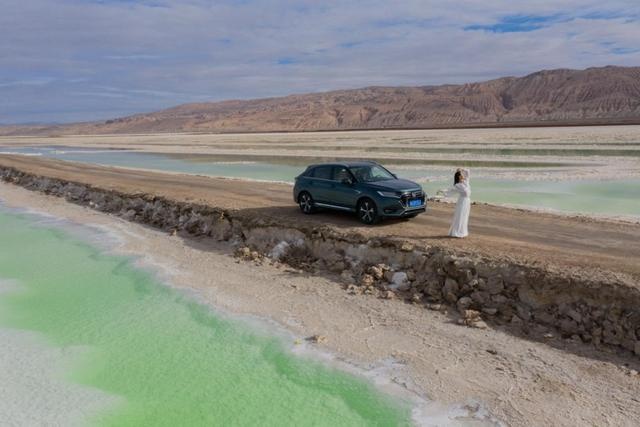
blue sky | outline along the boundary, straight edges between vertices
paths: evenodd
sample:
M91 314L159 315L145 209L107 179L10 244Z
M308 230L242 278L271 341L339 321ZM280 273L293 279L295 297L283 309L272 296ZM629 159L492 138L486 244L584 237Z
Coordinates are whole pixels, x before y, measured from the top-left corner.
M609 65L640 65L640 1L636 0L517 0L342 1L236 0L217 1L129 0L0 0L0 123L61 122L105 119L170 107L181 103L264 97L376 85L425 85L477 81L510 75L523 75L540 69L575 68Z

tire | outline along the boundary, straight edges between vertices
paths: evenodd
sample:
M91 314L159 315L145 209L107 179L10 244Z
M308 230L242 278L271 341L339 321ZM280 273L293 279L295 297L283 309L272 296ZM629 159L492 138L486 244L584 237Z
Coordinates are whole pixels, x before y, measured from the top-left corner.
M363 198L358 202L356 211L359 219L362 223L367 225L371 225L375 224L380 221L380 217L377 210L377 207L374 201L368 198Z
M311 214L315 212L316 208L314 204L314 201L310 193L304 191L299 194L298 198L298 202L301 212L305 214Z

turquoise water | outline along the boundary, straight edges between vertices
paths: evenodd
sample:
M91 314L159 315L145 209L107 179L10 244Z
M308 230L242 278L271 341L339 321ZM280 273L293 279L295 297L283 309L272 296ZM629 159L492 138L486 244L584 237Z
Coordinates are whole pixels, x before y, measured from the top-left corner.
M511 181L481 178L472 178L471 183L473 200L505 205L544 209L557 211L603 215L614 215L640 217L640 179L634 179L619 181L582 180L568 181ZM422 184L427 194L435 194L438 189L446 188L451 182L440 180L434 180Z
M33 217L0 211L0 278L17 283L16 289L0 293L0 327L35 332L44 338L48 346L60 349L81 347L87 350L66 367L65 381L100 391L119 398L118 404L93 414L87 422L91 425L110 426L220 426L250 425L273 426L294 425L307 426L410 425L409 403L382 394L367 381L311 360L295 357L286 350L281 340L256 333L243 323L220 317L185 295L160 284L148 273L134 267L129 259L106 254L59 228L34 223ZM15 400L27 402L24 410L29 410L29 396L14 396ZM11 423L10 414L2 414L5 422Z
M483 202L553 210L572 213L627 216L640 217L640 179L592 180L544 180L492 179L475 175L472 180L473 200ZM185 155L169 155L124 151L87 149L51 146L45 147L5 148L0 150L47 156L57 159L126 167L152 169L163 171L268 181L293 182L294 177L301 173L309 162L323 159L281 158L271 162L249 156ZM389 168L401 177L418 181L431 196L439 189L448 187L451 183L442 179L442 170L425 165L421 167L414 164L406 167L390 164ZM500 170L513 170L510 161L503 161ZM548 164L546 169L540 169L544 173L553 172ZM457 161L447 161L453 164Z

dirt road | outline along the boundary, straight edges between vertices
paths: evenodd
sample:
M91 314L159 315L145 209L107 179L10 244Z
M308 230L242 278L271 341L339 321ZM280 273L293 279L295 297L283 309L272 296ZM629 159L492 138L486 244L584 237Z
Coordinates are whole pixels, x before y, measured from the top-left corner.
M427 213L409 221L389 220L377 226L367 227L360 225L355 217L343 213L323 212L309 216L302 215L293 201L289 184L263 183L108 167L21 156L0 155L0 165L39 175L89 184L96 187L117 190L128 193L148 193L173 199L203 203L222 208L242 210L267 217L277 217L283 221L315 223L332 226L344 232L355 232L373 237L377 236L392 237L479 254L493 258L506 259L558 269L572 269L616 275L619 279L638 287L640 275L640 225L620 222L531 212L486 205L472 205L469 237L465 239L451 239L446 236L454 205L442 203L430 203Z

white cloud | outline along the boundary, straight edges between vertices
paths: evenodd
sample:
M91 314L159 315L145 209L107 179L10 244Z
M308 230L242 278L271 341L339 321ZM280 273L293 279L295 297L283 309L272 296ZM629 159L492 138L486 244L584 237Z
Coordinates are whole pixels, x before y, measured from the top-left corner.
M530 0L522 3L509 0L473 0L323 1L256 0L215 2L163 0L135 3L122 1L40 0L0 0L0 118L0 122L46 120L81 120L110 117L171 106L183 102L237 98L247 98L372 85L413 85L466 82L508 75L521 75L543 68L600 66L609 64L640 65L640 54L635 47L640 39L640 7L636 0ZM557 17L535 31L519 32L464 31L467 26L494 26L514 17ZM18 82L39 82L37 86ZM119 88L110 92L103 87Z

